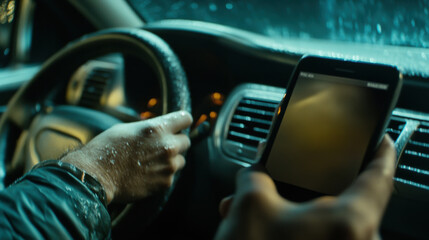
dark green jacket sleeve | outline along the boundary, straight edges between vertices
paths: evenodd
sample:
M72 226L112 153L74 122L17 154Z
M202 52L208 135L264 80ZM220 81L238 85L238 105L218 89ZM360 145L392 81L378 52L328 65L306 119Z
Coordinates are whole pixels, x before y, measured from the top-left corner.
M90 191L82 182L68 172L56 167L43 167L32 171L12 185L1 192L0 193L0 239L106 239L110 238L110 217L105 207L100 201L95 194Z

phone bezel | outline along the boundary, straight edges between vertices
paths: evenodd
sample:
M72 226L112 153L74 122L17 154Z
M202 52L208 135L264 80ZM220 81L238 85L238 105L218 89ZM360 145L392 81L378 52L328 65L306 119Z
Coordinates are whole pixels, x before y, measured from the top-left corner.
M362 62L310 56L304 56L299 62L295 68L286 88L286 93L279 105L280 110L275 118L265 149L261 157L259 164L265 167L266 162L270 153L279 128L291 97L296 83L301 72L306 72L318 74L322 74L380 83L388 84L388 88L385 93L385 99L380 108L384 110L380 113L380 119L377 124L368 144L366 152L360 168L359 173L367 166L371 158L381 141L384 135L384 130L387 126L389 120L393 109L396 104L402 84L402 79L399 72L396 67L387 65ZM305 189L286 183L275 181L279 191L284 196L296 201L303 201L328 194L320 193Z

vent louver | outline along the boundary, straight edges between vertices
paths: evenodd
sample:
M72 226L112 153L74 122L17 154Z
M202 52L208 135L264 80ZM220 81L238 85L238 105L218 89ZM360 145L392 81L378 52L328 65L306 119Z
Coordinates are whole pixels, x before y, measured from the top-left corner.
M229 127L227 139L232 141L236 141L256 148L261 141L265 141L268 135L275 112L278 106L278 102L274 101L260 100L252 98L243 98L239 103L234 113Z
M386 131L395 143L398 138L401 132L404 129L406 122L404 119L391 118L388 126L386 130Z
M395 179L398 182L416 187L422 189L429 190L429 126L420 125L413 134L408 142L400 159L398 163Z
M100 105L100 101L103 94L106 86L108 82L112 77L112 71L108 69L100 68L95 68L89 73L85 82L81 98L79 104L83 106L87 106L92 107Z

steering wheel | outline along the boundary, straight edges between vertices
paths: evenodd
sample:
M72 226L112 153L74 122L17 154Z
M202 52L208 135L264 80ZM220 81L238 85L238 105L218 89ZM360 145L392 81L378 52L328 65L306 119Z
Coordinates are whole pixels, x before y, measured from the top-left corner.
M58 149L65 151L71 143L85 144L98 134L115 124L122 121L102 111L75 106L65 105L64 93L71 75L76 69L89 60L113 53L119 53L139 59L141 64L145 64L151 68L156 75L161 89L162 109L163 114L179 110L191 110L190 96L185 73L177 57L168 45L161 39L152 33L139 29L120 28L120 29L105 30L88 35L67 46L46 61L33 79L19 89L8 104L6 112L2 116L0 122L0 189L24 173L25 165L33 165L42 160L43 153ZM140 211L144 210L146 216L150 216L146 222L148 224L168 198L169 192L137 203L131 204L121 210L117 216L112 216L112 225L114 226L135 207Z

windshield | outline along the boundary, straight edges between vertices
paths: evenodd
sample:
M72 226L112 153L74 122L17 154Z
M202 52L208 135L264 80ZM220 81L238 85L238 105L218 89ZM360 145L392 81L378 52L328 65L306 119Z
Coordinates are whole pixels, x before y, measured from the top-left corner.
M398 0L335 0L273 1L251 0L243 1L221 0L203 1L181 0L129 0L132 5L141 15L148 22L165 19L189 19L222 24L254 32L271 37L303 39L318 39L386 45L421 47L425 48L429 47L429 0L414 0L410 1Z

